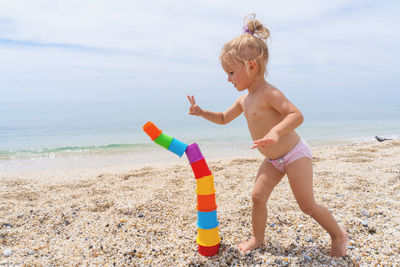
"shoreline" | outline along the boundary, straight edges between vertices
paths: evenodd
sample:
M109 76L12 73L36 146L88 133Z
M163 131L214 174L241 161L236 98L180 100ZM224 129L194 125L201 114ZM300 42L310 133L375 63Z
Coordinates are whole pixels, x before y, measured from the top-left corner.
M196 242L196 209L195 182L189 164L173 164L166 166L153 165L127 169L119 173L112 171L88 174L88 178L60 180L56 183L18 177L0 178L0 241L2 245L0 253L0 265L114 265L120 266L137 265L219 265L286 265L295 264L304 266L327 265L351 266L364 265L399 265L400 213L397 206L400 201L400 141L381 142L321 147L313 148L314 188L316 200L332 212L340 225L349 232L348 256L343 258L329 258L330 239L326 232L314 221L299 210L286 177L274 190L268 203L269 214L266 233L266 246L242 256L236 248L238 243L251 236L251 191L261 158L206 159L214 175L220 227L221 247L219 254L209 259L198 254Z
M103 150L96 149L96 152L86 152L79 153L68 151L64 154L57 155L53 153L39 155L31 158L26 156L21 159L0 160L0 178L13 177L17 176L28 179L34 176L48 179L55 176L60 177L66 176L85 179L97 174L104 172L109 173L122 173L130 170L148 166L167 167L173 165L184 165L188 164L185 154L180 158L167 151L150 141L147 145L142 147L138 151L120 150L117 149ZM215 144L205 141L199 142L202 152L207 160L211 160L245 158L262 158L263 156L256 150L250 149L251 139L245 141L241 140L236 146L231 146L228 142ZM328 147L335 147L343 145L360 145L378 143L374 137L361 137L357 138L320 140L306 140L313 150Z

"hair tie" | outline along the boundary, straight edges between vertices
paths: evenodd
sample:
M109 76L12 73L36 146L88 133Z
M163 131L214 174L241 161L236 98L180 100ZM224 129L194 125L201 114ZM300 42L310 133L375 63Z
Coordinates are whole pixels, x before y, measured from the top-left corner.
M247 25L246 24L243 28L243 33L248 33L252 35L254 35L254 32L250 30L249 29Z

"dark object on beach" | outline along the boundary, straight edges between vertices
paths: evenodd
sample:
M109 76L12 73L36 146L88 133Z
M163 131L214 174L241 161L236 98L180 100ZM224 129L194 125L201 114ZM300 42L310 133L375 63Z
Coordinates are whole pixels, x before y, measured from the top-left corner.
M376 139L380 142L391 140L392 140L394 139L390 139L379 137L380 136L375 136Z

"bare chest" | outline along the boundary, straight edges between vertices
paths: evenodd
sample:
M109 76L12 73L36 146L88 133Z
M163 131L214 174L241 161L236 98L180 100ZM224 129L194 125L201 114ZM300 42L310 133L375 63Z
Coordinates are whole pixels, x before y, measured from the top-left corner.
M249 124L250 123L259 123L260 121L264 122L263 124L269 121L274 121L276 120L278 115L276 111L271 107L265 103L264 103L257 101L244 101L243 109L245 117Z
M243 111L251 134L254 139L259 139L263 137L267 132L282 120L282 116L278 112L265 102L264 103L256 101L252 102L248 101L244 101L243 106Z

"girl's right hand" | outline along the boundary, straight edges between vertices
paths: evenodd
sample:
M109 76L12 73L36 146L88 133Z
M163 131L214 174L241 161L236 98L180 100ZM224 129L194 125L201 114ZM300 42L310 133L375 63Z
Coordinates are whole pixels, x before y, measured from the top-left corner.
M189 110L189 114L192 115L200 116L203 112L203 111L195 102L194 96L187 96L188 99L191 105Z

